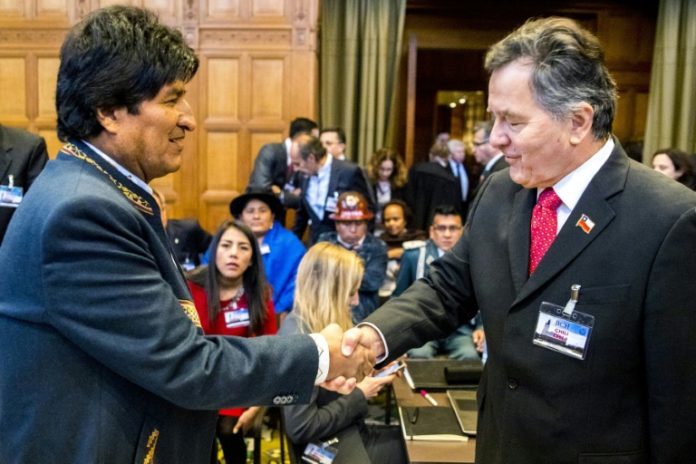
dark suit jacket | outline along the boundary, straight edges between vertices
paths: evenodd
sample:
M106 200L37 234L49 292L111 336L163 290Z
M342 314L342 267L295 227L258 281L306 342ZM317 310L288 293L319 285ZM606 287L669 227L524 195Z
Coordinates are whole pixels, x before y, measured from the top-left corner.
M618 145L589 185L531 279L527 277L531 215L537 191L522 188L505 175L491 175L474 203L464 235L452 251L431 264L429 277L415 284L400 297L392 300L367 319L383 330L392 358L430 339L440 338L471 317L480 306L489 354L478 392L479 417L476 450L478 463L671 463L692 462L696 441L692 428L696 415L696 397L691 386L696 385L696 318L693 311L696 298L696 193L629 159ZM585 360L574 359L532 344L541 301L565 305L573 283L582 285L576 310L596 317ZM584 213L595 223L589 234L576 225Z
M406 187L405 200L413 210L413 227L422 230L427 230L434 207L444 205L451 205L461 212L461 187L459 181L452 173L449 166L444 167L435 162L425 162L413 166L409 172L409 179Z
M212 236L200 226L197 220L193 219L171 219L167 221L166 231L172 246L175 255L180 264L184 264L196 266L201 265L200 255L205 254L212 240Z
M288 163L287 165L288 154L284 142L282 143L272 143L263 145L258 154L255 160L253 169L248 182L247 189L269 189L274 185L283 190L285 185L293 180L293 175L288 176ZM283 205L287 208L298 208L300 200L299 197L284 190L282 201Z
M37 179L9 227L5 247L0 248L0 409L0 462L111 463L208 463L219 408L310 400L318 362L316 344L307 336L242 338L203 335L183 274L173 259L154 199L83 144L78 147L68 145Z
M348 191L356 191L362 194L368 202L370 209L374 211L375 207L371 200L372 196L361 168L352 162L333 159L331 167L327 198L337 197L342 193ZM307 202L305 194L309 183L309 177L305 177L302 186L303 197L301 199L300 206L297 211L296 220L292 231L301 239L308 224L310 228L310 245L316 242L321 233L335 231L335 222L328 217L332 212L326 211L323 218L319 218Z
M10 175L13 176L14 185L23 188L25 194L48 160L48 156L45 142L43 138L20 129L6 127L0 125L0 185L8 185ZM16 208L0 207L0 244L1 244L9 222Z

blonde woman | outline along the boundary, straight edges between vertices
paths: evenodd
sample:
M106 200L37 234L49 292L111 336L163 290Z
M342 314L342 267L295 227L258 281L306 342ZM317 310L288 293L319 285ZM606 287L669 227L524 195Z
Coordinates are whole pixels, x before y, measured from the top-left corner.
M292 443L298 463L309 444L319 445L328 440L339 439L332 447L338 452L332 464L351 463L402 463L406 461L402 438L398 427L380 426L367 426L364 421L367 411L367 400L377 395L381 389L392 382L394 374L381 377L368 376L359 383L352 393L343 396L316 387L309 405L285 406L283 410L287 435ZM352 326L350 307L358 303L358 293L364 270L362 261L355 253L328 242L320 242L309 249L299 265L297 277L294 307L283 323L279 334L313 333L331 323L338 323L344 331Z

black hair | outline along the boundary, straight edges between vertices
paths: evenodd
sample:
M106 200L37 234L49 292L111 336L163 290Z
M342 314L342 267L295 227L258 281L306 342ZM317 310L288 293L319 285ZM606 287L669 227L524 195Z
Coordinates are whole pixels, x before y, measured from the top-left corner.
M302 117L298 117L293 120L290 125L289 132L289 136L291 139L298 135L303 133L310 134L312 130L317 129L318 127L317 123L307 118Z
M382 218L384 218L385 210L386 212L387 207L392 206L397 206L401 208L403 212L405 222L407 226L411 223L412 217L412 211L410 207L403 200L397 199L393 199L388 202L383 206L382 211Z
M339 143L341 143L345 144L346 142L346 136L345 132L342 128L338 127L327 127L329 128L325 128L320 131L320 135L324 133L332 132L336 132L337 136Z
M249 240L252 250L251 263L242 276L242 283L249 307L250 331L254 334L260 334L267 319L267 303L271 296L271 291L266 279L261 255L257 240L252 231L244 224L235 220L227 220L222 224L213 237L209 248L210 252L210 262L208 266L202 266L196 269L189 277L191 281L204 287L207 298L209 319L211 324L214 324L220 310L220 295L218 278L219 272L216 265L216 254L222 236L228 229L233 228L241 232ZM210 272L211 265L215 272Z
M59 138L64 141L71 139L87 139L98 135L103 129L97 118L97 109L107 110L125 107L130 114L138 114L140 103L154 98L163 87L178 80L189 82L196 73L199 63L194 51L185 42L179 31L159 23L155 13L140 8L127 6L111 6L91 13L70 30L61 48L56 92L57 128Z
M442 204L444 205L439 205L434 208L430 220L430 224L432 225L434 221L434 217L437 215L448 216L457 216L463 220L461 213L453 206L448 204Z

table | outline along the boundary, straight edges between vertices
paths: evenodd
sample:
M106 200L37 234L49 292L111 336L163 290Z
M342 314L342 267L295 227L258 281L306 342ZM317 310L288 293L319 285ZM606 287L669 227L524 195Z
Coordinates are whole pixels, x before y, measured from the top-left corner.
M406 447L410 464L429 464L474 463L475 453L475 438L471 438L466 442L431 442L406 440ZM402 377L397 377L392 384L393 391L397 406L420 407L433 407L420 394L413 391ZM441 405L450 404L445 392L430 392L431 396Z

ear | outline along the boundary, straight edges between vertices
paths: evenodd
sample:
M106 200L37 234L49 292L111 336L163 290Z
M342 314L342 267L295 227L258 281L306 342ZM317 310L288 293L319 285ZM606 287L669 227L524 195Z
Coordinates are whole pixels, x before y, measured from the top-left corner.
M104 130L110 133L115 133L117 132L120 120L120 112L123 110L115 109L101 108L96 110L96 117L101 126L105 129Z
M570 121L570 138L569 138L571 145L577 145L584 140L585 140L588 135L591 135L593 121L594 111L591 105L586 102L581 102L573 111Z

